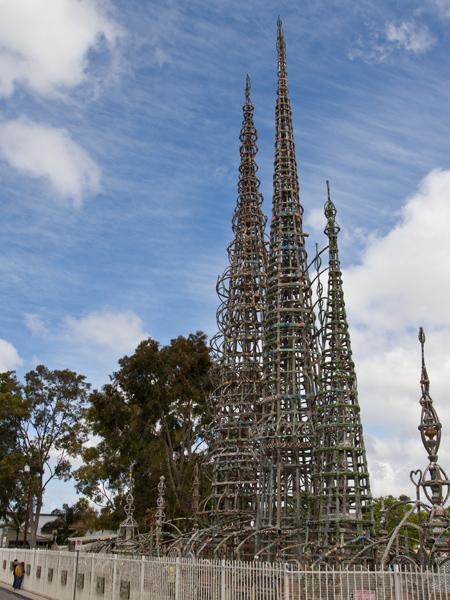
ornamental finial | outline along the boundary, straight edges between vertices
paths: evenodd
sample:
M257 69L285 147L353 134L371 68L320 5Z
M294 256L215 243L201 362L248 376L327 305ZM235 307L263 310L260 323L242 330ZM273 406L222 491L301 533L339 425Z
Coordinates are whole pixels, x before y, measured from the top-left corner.
M424 348L426 339L423 327L420 327L418 336L421 347L421 378L420 382L423 395L429 395L430 382L426 367L425 360L425 355Z
M442 430L442 425L440 421L429 392L430 383L425 363L424 349L425 341L425 334L423 328L420 327L418 336L421 347L421 395L420 404L422 408L419 429L423 445L428 454L429 464L421 479L421 486L427 498L434 507L443 507L448 499L450 492L450 483L445 472L438 463L438 454L441 440ZM433 511L430 517L432 523L436 516Z
M430 383L425 363L424 349L425 341L425 334L423 328L420 327L418 336L421 347L421 377L420 381L422 393L420 403L422 408L421 415L421 419L419 427L423 444L428 454L431 463L437 462L438 456L437 456L440 444L442 426L440 422L436 411L433 405L433 401L429 393Z

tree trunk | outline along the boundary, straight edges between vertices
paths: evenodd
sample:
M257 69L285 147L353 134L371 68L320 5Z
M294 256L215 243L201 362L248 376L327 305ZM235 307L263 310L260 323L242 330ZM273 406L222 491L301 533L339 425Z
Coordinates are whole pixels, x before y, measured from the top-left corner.
M31 515L31 519L30 520L31 524L30 531L30 548L36 548L38 528L39 524L39 519L42 508L43 502L43 492L42 487L43 486L39 485L39 490L36 496L36 508L35 513Z

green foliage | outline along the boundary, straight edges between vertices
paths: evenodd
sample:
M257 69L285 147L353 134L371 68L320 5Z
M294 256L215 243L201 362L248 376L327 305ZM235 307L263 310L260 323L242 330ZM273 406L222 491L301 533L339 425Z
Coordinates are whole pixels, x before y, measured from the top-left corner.
M22 395L26 415L22 418L19 434L19 442L25 459L31 469L30 485L34 504L34 518L31 524L31 545L35 542L39 514L42 508L44 492L49 482L55 478L66 480L71 477L71 464L68 458L77 456L81 451L83 443L87 438L87 430L84 415L89 387L85 377L67 369L52 371L40 364L36 369L26 374Z
M412 505L407 496L402 496L398 499L390 495L383 498L375 498L374 505L375 531L377 536L383 535L383 531L390 533L395 529L410 510ZM412 547L417 545L418 537L418 530L413 526L419 524L419 518L415 510L407 517L406 525L402 530L402 535L404 539L406 535L409 540L408 544ZM426 521L426 515L425 511L421 511L420 519L422 524ZM382 521L383 500L384 501L385 523L383 528Z
M54 478L66 480L71 477L71 466L69 458L78 455L86 438L87 432L84 415L89 387L84 377L69 370L51 370L41 365L25 375L25 384L20 384L13 372L0 374L0 486L1 490L0 509L14 515L18 525L24 518L28 504L32 507L34 516L31 520L31 545L35 542L38 520L42 508L44 492L49 482ZM28 472L24 471L27 464Z
M0 518L5 518L7 513L19 511L23 508L21 501L23 497L20 478L18 476L23 465L23 459L18 441L21 420L25 412L20 385L13 372L0 373Z
M152 518L156 504L157 486L161 474L167 478L167 514L172 517L190 515L193 471L201 453L202 433L209 423L208 398L211 388L209 374L211 363L205 335L198 333L172 340L169 345L161 347L154 339L142 341L132 356L126 356L119 361L119 368L104 387L91 393L88 404L89 385L82 376L67 369L52 371L41 365L26 374L24 384L19 383L14 373L0 374L0 514L8 512L15 514L17 525L24 520L28 498L33 506L32 539L35 534L46 486L54 478L66 480L71 476L70 458L80 454L85 461L76 474L78 488L86 497L102 506L99 513L85 509L85 514L95 515L95 526L103 529L116 528L123 517L123 502L129 467L133 465L137 514L142 524ZM56 516L61 539L67 532L72 514L82 508L78 503L73 507L64 507ZM96 436L98 443L94 446L84 446L89 432ZM31 468L25 473L25 464ZM208 486L205 478L201 485Z
M98 529L98 514L90 505L86 498L82 498L72 505L64 504L61 509L55 509L52 513L55 517L55 519L46 523L42 529L43 533L50 534L56 533L56 542L61 545L67 543L68 536L84 535L88 530L91 531Z
M132 356L126 356L119 361L119 370L112 375L110 383L91 394L88 418L94 434L101 439L95 448L88 448L83 452L84 464L77 472L78 489L95 502L104 505L102 518L117 522L120 516L121 498L125 488L128 469L132 464L136 483L135 492L137 515L141 519L156 506L156 489L160 475L165 475L167 486L167 514L171 516L190 515L193 470L200 451L201 435L209 420L207 399L211 388L209 373L211 363L205 335L197 333L173 339L169 345L162 347L155 340L149 339L141 342Z
M82 444L86 437L86 429L84 421L84 410L87 400L87 394L90 386L85 382L85 377L67 369L51 371L42 364L25 375L24 400L26 411L26 418L23 422L22 433L22 442L25 448L29 450L31 459L33 452L37 454L36 458L41 461L47 459L51 450L61 451L71 456L75 456L80 452Z

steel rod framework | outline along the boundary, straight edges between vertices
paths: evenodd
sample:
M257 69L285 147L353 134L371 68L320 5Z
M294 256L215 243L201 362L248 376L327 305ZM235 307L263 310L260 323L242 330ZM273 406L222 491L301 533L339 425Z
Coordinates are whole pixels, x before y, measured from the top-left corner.
M257 463L252 440L255 415L262 392L262 333L265 302L266 244L264 237L266 218L262 212L262 196L260 192L255 159L257 152L257 133L253 120L253 107L250 95L250 79L247 75L243 113L243 120L240 136L240 161L237 205L233 217L232 227L234 238L228 248L229 266L219 279L217 289L221 302L217 313L218 335L212 340L218 361L218 385L212 400L215 417L210 443L213 472L211 496L205 505L211 525L223 524L240 531L243 521L255 522L256 509Z
M326 552L332 548L342 546L348 541L364 535L374 535L374 525L371 492L358 397L356 376L346 312L338 246L339 227L336 221L336 209L331 199L329 185L327 181L328 199L325 205L325 215L327 222L325 232L329 241L328 293L325 311L322 341L321 376L316 413L316 429L314 489L317 500L317 543L320 552Z
M278 74L272 216L267 281L267 308L264 332L264 363L266 384L258 430L259 449L261 456L259 487L260 502L257 526L262 529L273 528L274 534L268 538L304 527L310 515L313 436L312 414L317 390L318 366L317 335L311 297L311 286L307 268L307 256L302 221L303 209L301 205L290 101L288 90L284 33L279 19L277 39Z
M417 486L418 490L417 498L419 502L421 490L431 507L420 538L421 546L421 555L427 556L427 561L430 566L450 560L450 516L445 506L450 496L450 481L445 471L438 463L438 456L441 440L442 426L430 395L430 382L425 363L425 334L422 326L419 330L419 340L421 347L421 397L420 401L421 413L419 429L423 445L428 455L429 464L421 475ZM414 471L410 476L414 483Z

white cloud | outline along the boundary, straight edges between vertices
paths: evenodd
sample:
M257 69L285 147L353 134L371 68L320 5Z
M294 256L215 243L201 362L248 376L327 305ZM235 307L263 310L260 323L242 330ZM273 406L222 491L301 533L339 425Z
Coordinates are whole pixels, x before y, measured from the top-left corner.
M42 319L39 315L32 313L26 313L24 316L25 326L32 332L30 333L41 335L47 333L47 329Z
M0 97L10 97L19 86L34 94L44 97L66 99L68 90L96 80L91 68L93 52L103 53L109 57L117 55L114 51L122 32L107 12L108 0L0 0ZM0 155L10 166L27 175L46 179L56 194L79 207L86 195L98 193L100 183L100 170L88 153L75 142L67 131L42 123L36 123L23 118L0 122Z
M411 497L415 497L415 490L409 478L410 471L420 467L423 471L427 464L427 457L418 440L418 436L407 440L394 437L384 439L369 435L366 440L370 471L372 492L375 497L390 494L397 496L405 494ZM450 458L450 452L444 450L440 455L440 462L443 466L447 465Z
M323 233L326 225L326 221L323 208L313 208L307 212L304 220L304 224L306 228L313 231L317 233Z
M417 193L406 202L401 214L400 222L384 237L372 238L363 255L361 264L348 269L346 273L346 288L354 322L384 328L417 327L423 323L435 326L450 326L450 315L446 301L450 296L450 237L448 233L448 223L450 219L450 171L433 170L423 181Z
M59 197L72 202L74 206L79 207L86 195L98 193L100 186L100 169L84 149L77 144L65 129L56 128L40 123L36 123L23 118L0 122L0 155L10 166L27 175L44 179L48 182Z
M0 339L0 372L8 371L13 370L22 365L23 362L16 349L13 345L4 339Z
M104 45L109 49L113 49L120 35L120 30L104 9L105 4L95 0L0 0L0 95L10 96L18 85L24 85L33 92L45 96L53 96L68 88L80 85L85 81L88 73L88 58L89 52Z
M422 181L417 192L407 200L401 212L398 224L385 236L369 238L360 264L344 271L344 284L359 384L359 395L366 432L369 461L375 493L413 493L408 479L410 470L427 465L427 457L417 429L420 417L420 351L417 335L419 326L424 325L427 336L426 357L431 383L431 395L444 428L439 460L444 468L450 468L450 405L446 401L449 392L450 352L450 315L448 311L448 299L450 295L450 240L447 225L450 220L450 171L434 170Z
M417 55L425 53L434 46L436 39L429 29L424 25L412 20L398 22L387 22L383 29L370 29L365 36L360 36L348 52L348 57L352 60L358 59L368 63L381 63L386 61L397 51L406 51Z
M133 351L139 342L150 335L145 332L141 318L132 311L124 311L104 310L92 312L83 317L77 318L70 316L65 317L65 323L68 335L76 341L112 350L117 354Z
M436 40L427 27L423 25L420 25L413 21L404 21L397 24L391 22L387 24L386 31L386 37L389 42L395 45L399 48L418 54L425 52L433 46Z

